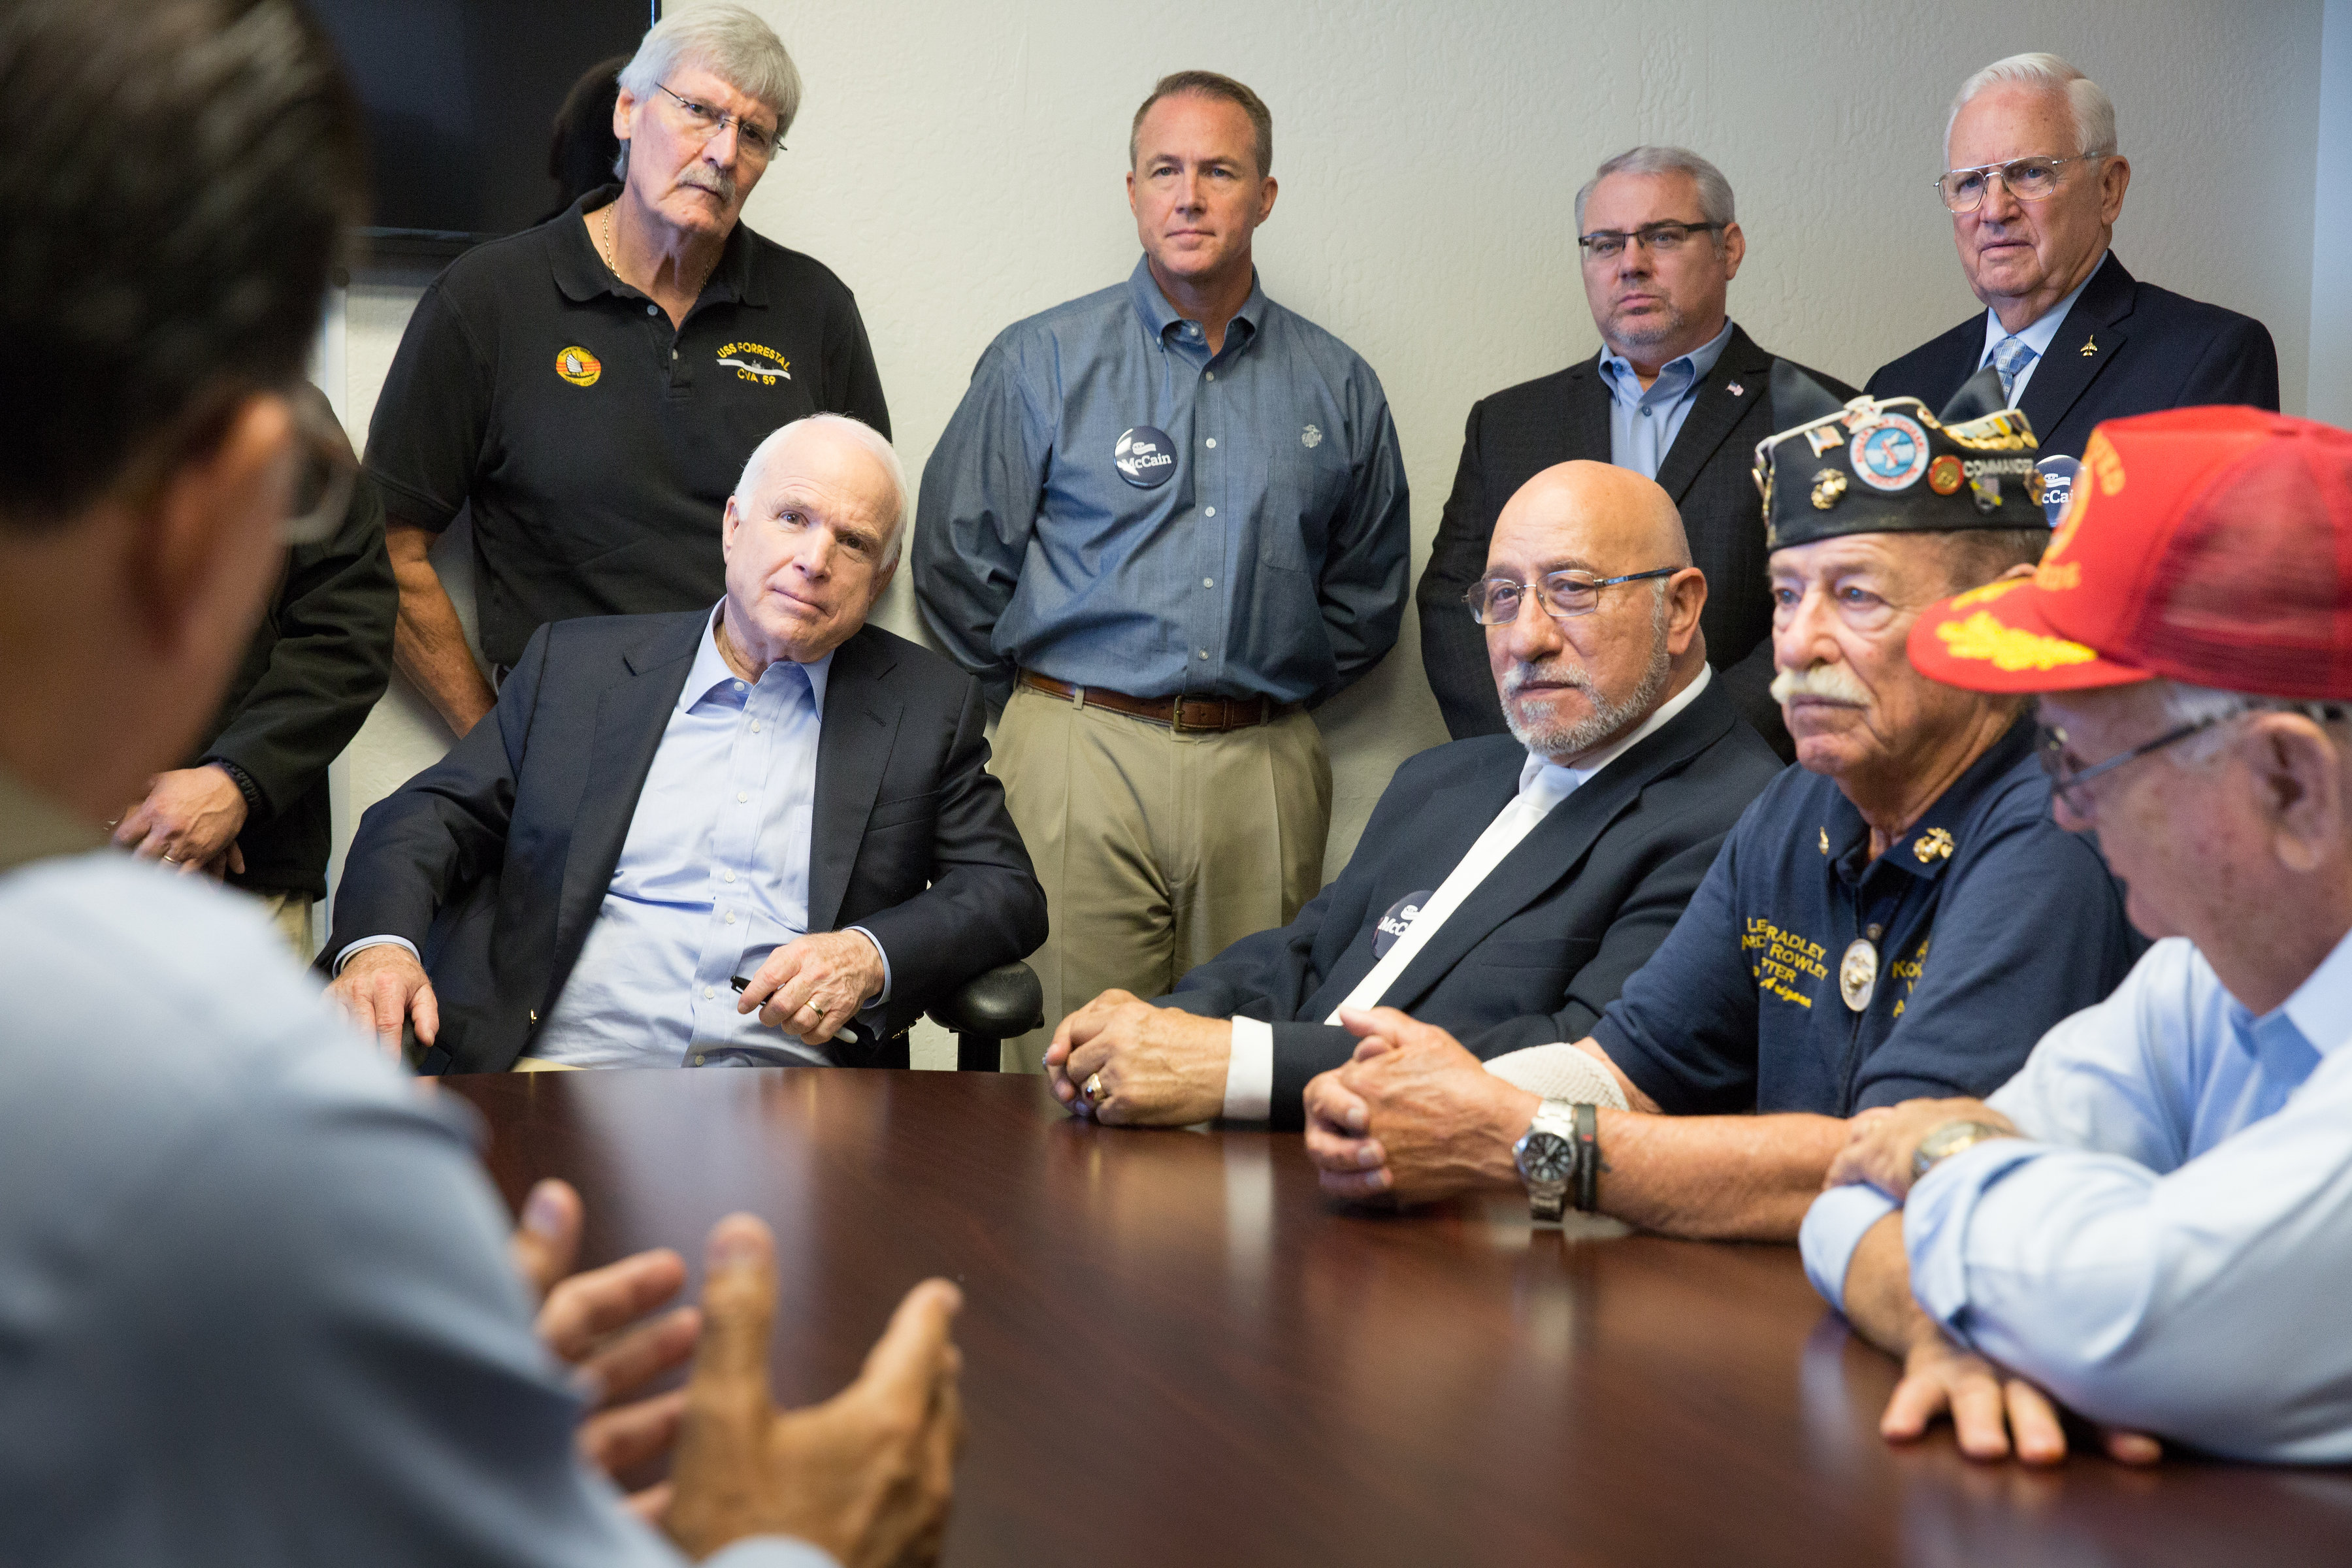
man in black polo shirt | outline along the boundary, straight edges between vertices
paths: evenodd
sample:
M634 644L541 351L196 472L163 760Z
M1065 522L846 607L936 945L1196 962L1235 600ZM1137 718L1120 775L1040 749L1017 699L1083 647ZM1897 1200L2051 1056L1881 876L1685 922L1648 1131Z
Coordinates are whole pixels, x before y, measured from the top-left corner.
M1988 373L1936 417L1915 399L1838 401L1791 366L1774 371L1773 405L1804 421L1759 445L1774 615L1774 685L1800 758L1747 810L1674 930L1581 1042L1540 1048L1608 1075L1585 1091L1549 1099L1495 1076L1444 1034L1385 1009L1342 1018L1364 1039L1354 1060L1307 1087L1308 1143L1330 1192L1415 1200L1485 1184L1524 1184L1539 1215L1557 1216L1564 1198L1648 1227L1693 1236L1792 1239L1854 1112L1923 1096L1980 1095L2006 1081L2047 1027L2108 994L2138 953L2117 889L2093 847L2053 823L2024 702L1939 685L1911 667L1905 639L1921 611L1951 593L2029 571L2048 541L2030 430Z
M551 223L475 250L452 264L419 300L377 405L365 458L386 499L387 541L401 586L396 661L461 736L491 709L495 692L470 658L459 622L426 552L461 508L471 507L480 647L495 670L511 665L539 625L574 616L679 610L714 603L725 587L717 521L747 456L773 429L814 412L845 413L888 435L887 408L851 292L821 263L763 239L739 222L744 202L781 145L802 95L797 71L772 31L746 10L698 5L655 26L622 74L614 127L623 142L622 184L594 191Z

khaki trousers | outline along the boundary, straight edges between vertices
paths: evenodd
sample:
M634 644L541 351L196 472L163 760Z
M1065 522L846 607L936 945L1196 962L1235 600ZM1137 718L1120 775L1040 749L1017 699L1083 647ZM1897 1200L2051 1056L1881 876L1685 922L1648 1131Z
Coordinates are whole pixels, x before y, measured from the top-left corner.
M308 964L316 954L310 921L314 900L310 895L301 892L250 893L262 906L265 913L301 963Z
M1249 728L1214 733L1176 733L1168 727L1024 688L1016 687L999 721L992 763L1048 900L1051 929L1045 946L1027 959L1044 984L1044 1029L1004 1043L1003 1068L1034 1073L1060 1020L1108 988L1123 988L1147 999L1168 993L1183 973L1245 935L1287 923L1320 887L1332 790L1328 756L1313 718L1303 712Z

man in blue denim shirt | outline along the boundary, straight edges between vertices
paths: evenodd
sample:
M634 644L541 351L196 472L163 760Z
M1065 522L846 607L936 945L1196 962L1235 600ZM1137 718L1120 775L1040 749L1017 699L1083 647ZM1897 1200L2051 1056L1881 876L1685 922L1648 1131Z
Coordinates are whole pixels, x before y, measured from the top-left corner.
M1162 995L1187 969L1248 933L1285 924L1319 887L1330 792L1328 761L1307 707L1330 697L1376 664L1396 640L1405 592L1410 513L1397 437L1378 377L1345 344L1265 298L1251 260L1251 235L1274 209L1269 113L1249 88L1211 72L1183 72L1161 79L1134 121L1129 193L1144 253L1128 281L1013 325L991 345L925 470L914 549L917 596L940 643L1005 704L997 751L1011 808L1048 892L1054 933L1034 962L1045 986L1047 1026L1108 988ZM1013 1058L1035 1069L1035 1039L1013 1046Z

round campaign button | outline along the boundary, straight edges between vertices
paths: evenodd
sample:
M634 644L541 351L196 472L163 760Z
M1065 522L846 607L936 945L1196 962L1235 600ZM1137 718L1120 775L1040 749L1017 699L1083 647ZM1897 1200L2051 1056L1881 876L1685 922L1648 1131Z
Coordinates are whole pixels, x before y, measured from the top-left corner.
M1411 893L1392 904L1381 919L1376 928L1374 952L1376 960L1384 956L1405 933L1433 894L1434 889Z
M1149 489L1161 485L1173 474L1175 464L1172 443L1165 432L1148 425L1124 430L1115 444L1113 458L1115 468L1125 481L1137 488Z
M2081 465L2074 457L2059 454L2041 458L2033 467L2041 478L2040 500L2047 522L2054 529L2059 525Z

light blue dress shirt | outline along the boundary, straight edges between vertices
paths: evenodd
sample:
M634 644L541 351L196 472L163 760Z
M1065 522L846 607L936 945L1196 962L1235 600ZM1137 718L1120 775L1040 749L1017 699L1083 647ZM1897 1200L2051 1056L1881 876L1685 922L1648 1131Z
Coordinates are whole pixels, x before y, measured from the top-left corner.
M579 1394L531 1330L531 1307L506 1250L508 1220L476 1157L477 1121L448 1096L428 1097L351 1030L248 900L109 850L38 861L0 876L0 1563L69 1568L284 1568L463 1563L575 1568L683 1568L677 1552L635 1520L575 1452ZM814 1568L833 1559L798 1542L743 1542L709 1561L730 1568Z
M2104 252L2082 283L2016 335L2033 351L2033 357L2020 369L2010 386L2009 407L2020 406L2026 390L2077 299L2105 263L2109 253ZM1997 314L1988 307L1986 313L1986 336L1978 369L1992 364L1995 348L2011 334L2001 324Z
M1213 356L1201 327L1177 315L1140 259L1128 281L1012 325L991 344L925 468L913 546L914 580L925 621L945 649L1002 703L1022 667L1060 680L1155 699L1190 693L1301 701L1328 697L1370 669L1396 642L1407 591L1410 505L1396 430L1380 381L1366 363L1335 337L1253 289ZM1145 426L1166 437L1170 462L1137 471L1168 476L1147 489L1128 482L1114 463L1122 435Z
M715 612L656 750L601 908L555 1006L533 1038L531 1056L575 1067L678 1066L716 1050L734 1050L754 1060L827 1065L828 1054L738 1011L732 975L751 973L775 948L805 934L816 762L830 653L807 665L776 660L751 684L735 676L718 648Z
M1653 479L1694 405L1700 384L1716 365L1734 330L1728 320L1721 331L1701 348L1665 363L1647 390L1643 387L1630 361L1613 353L1602 355L1599 373L1611 393L1612 465L1633 470Z
M2323 1464L2352 1460L2352 1334L2346 1333L2344 1302L2352 1301L2352 937L2347 937L2280 1007L2258 1018L2230 996L2194 946L2178 938L2156 944L2108 1001L2069 1018L2045 1035L2021 1072L1989 1100L2029 1136L1984 1142L1937 1163L1913 1189L1903 1222L1915 1297L1956 1339L2029 1378L2095 1420L2154 1433L2239 1458ZM1836 1303L1854 1244L1893 1205L1869 1187L1825 1193L1807 1216L1802 1239L1809 1274Z

